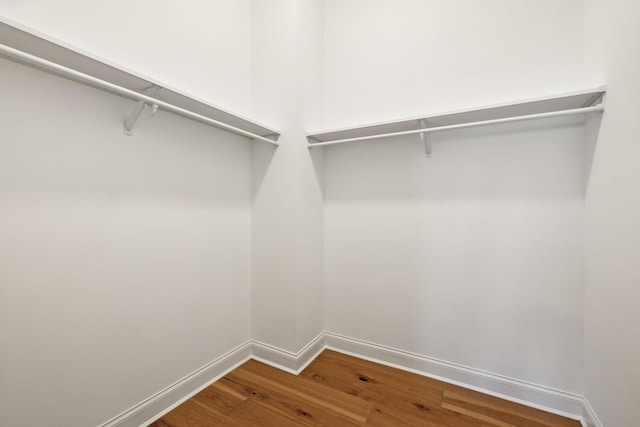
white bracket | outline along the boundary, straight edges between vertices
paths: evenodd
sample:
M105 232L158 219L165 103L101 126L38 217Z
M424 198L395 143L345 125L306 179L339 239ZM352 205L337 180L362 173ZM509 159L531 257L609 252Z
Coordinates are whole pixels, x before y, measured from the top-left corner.
M431 147L429 135L429 132L424 132L419 134L421 142L424 144L425 154L426 159L431 157ZM420 128L424 128L423 129L427 128L427 122L424 118L419 120L420 126Z
M124 133L129 136L133 135L133 128L141 113L144 108L147 112L152 118L158 110L158 104L150 104L144 101L139 100L136 105L132 111L129 117L124 124ZM156 92L161 88L155 85L151 85L143 91L143 95L144 94L151 97L155 96Z

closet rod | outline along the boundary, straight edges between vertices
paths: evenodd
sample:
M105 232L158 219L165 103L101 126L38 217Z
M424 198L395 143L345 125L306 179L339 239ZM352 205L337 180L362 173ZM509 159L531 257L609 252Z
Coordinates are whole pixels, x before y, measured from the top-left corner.
M58 64L27 53L2 44L0 44L0 56L4 56L33 66L48 71L112 92L140 101L155 105L167 111L198 121L202 122L227 131L252 139L260 140L278 146L278 142L273 140L241 129L196 113L163 101L97 78Z
M308 147L326 146L331 145L359 141L378 139L397 136L429 133L433 132L466 128L471 127L505 123L561 116L601 112L605 111L602 103L595 106L564 110L542 113L511 117L466 123L405 131L382 134L358 137L322 142L312 143L308 143Z

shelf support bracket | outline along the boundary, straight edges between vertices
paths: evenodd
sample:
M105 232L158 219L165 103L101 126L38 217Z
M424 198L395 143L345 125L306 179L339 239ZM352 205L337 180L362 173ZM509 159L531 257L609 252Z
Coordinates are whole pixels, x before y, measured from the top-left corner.
M159 105L155 104L151 104L147 102L139 100L136 105L132 111L129 117L124 124L124 134L128 136L132 136L135 124L143 110L146 109L148 114L153 117L157 111ZM160 87L152 84L143 91L143 94L152 97L154 97L156 93L160 88Z
M431 157L431 145L430 141L429 134L428 132L423 132L419 134L421 142L424 144L425 154L426 159ZM420 126L420 128L425 129L427 128L427 122L424 118L419 120Z

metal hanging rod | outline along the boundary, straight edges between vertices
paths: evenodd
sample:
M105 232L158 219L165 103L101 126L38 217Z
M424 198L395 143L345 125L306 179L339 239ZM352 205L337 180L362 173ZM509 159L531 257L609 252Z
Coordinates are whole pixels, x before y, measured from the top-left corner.
M199 121L224 130L249 138L259 140L278 146L278 142L273 140L241 129L196 113L152 97L97 78L27 53L21 51L2 44L0 44L0 55L17 60L41 69L65 76L114 93L152 105L156 105L162 109L194 120Z
M350 138L314 143L308 143L309 148L321 146L325 146L351 142L378 139L398 136L430 133L433 132L466 128L480 126L530 120L562 116L601 112L605 111L602 103L595 106L564 110L542 113L511 117L450 125L428 128L374 135ZM430 156L430 149L428 153Z

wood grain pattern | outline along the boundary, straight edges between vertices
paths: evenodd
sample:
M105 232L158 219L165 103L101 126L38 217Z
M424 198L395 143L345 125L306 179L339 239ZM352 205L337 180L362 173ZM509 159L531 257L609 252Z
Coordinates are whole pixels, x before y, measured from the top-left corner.
M325 349L298 377L253 360L247 362L155 422L148 427L279 426L306 426L439 427L581 427L579 422L453 385L346 355Z

